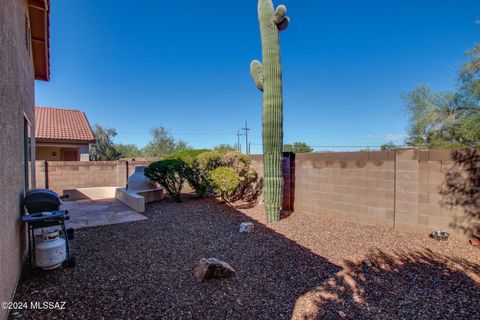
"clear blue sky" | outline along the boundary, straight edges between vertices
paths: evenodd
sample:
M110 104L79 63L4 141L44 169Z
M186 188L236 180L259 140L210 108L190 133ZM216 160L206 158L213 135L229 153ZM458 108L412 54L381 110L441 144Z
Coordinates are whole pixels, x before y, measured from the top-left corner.
M251 129L252 152L261 152L261 94L255 87L249 75L249 64L252 59L262 59L256 0L226 1L161 1L93 0L71 1L51 0L51 82L36 82L36 104L41 105L82 109L91 122L118 129L117 142L145 145L149 139L149 128L159 125L167 127L176 138L184 139L193 147L212 147L220 143L236 143L235 131L247 120ZM384 143L386 136L400 137L406 133L407 120L399 112L405 107L399 95L423 83L437 90L451 90L455 84L456 73L464 59L464 53L480 40L480 25L475 23L480 17L480 1L476 0L363 0L308 0L284 0L293 23L281 35L281 49L284 77L284 142L304 141L312 145L378 145Z

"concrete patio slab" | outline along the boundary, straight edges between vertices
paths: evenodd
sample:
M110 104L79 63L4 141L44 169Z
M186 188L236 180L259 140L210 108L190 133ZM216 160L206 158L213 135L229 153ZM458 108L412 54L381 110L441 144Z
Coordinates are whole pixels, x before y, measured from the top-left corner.
M115 199L102 199L100 200L88 200L68 201L64 201L62 208L69 211L70 221L69 219L66 223L67 228L72 228L77 229L103 225L131 222L148 219L143 215L136 212L119 201Z
M63 190L63 194L68 197L69 201L100 200L104 200L108 201L112 199L117 199L135 211L140 213L145 212L145 204L162 200L165 195L163 188L143 189L131 189L112 187L94 187L90 188L85 188L69 189Z

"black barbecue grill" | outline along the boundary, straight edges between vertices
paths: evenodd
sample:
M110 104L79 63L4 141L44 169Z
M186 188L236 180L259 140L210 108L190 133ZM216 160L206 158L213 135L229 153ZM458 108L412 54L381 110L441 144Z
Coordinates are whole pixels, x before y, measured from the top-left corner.
M45 189L35 189L27 192L24 200L24 204L29 214L41 212L56 211L60 210L60 207L62 203L62 199L58 194L51 190Z
M29 232L29 261L30 271L32 268L32 262L35 258L35 229L57 226L61 227L66 244L66 251L67 257L66 262L67 266L74 267L75 265L75 259L70 253L68 240L73 238L73 229L66 229L64 221L69 219L68 212L67 210L61 210L62 198L58 194L51 190L45 189L35 189L27 192L23 202L28 214L22 216L22 221L27 223Z

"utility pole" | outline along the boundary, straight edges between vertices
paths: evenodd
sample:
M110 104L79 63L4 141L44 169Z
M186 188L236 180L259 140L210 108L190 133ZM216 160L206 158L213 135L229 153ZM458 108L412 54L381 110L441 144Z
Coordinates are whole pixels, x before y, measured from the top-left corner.
M241 129L245 131L246 142L245 147L246 145L246 150L245 154L249 154L250 153L248 139L248 131L252 129L248 128L247 121L245 121L245 128L243 128Z
M240 130L237 130L237 151L241 153L240 137L241 136L243 135L240 132Z

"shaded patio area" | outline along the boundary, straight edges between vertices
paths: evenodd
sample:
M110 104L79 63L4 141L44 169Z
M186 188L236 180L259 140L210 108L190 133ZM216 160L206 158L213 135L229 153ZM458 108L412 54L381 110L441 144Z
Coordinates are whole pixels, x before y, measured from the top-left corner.
M77 265L75 269L62 268L49 272L39 272L20 283L14 301L66 301L66 310L19 310L9 315L13 319L29 318L42 319L226 319L317 319L383 319L412 318L473 319L478 317L480 294L480 250L455 241L437 242L420 234L399 233L390 229L345 223L304 213L297 213L275 225L264 226L263 208L233 209L210 199L202 200L187 198L181 204L164 201L149 205L145 214L148 220L82 229L78 230L71 246L77 253ZM198 284L193 274L196 264L202 257L216 257L228 262L237 272L237 277ZM252 234L239 234L238 229L240 222L253 221L258 229Z

